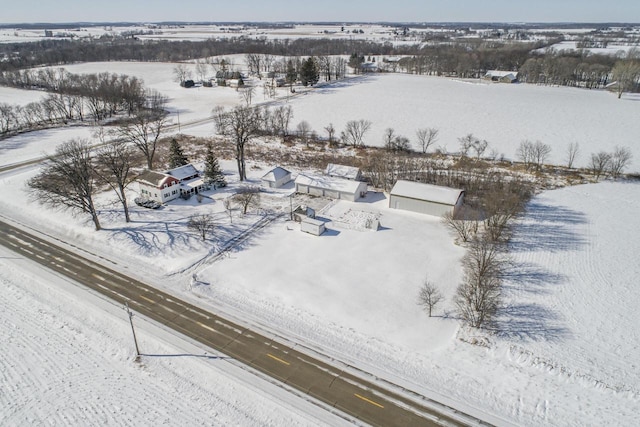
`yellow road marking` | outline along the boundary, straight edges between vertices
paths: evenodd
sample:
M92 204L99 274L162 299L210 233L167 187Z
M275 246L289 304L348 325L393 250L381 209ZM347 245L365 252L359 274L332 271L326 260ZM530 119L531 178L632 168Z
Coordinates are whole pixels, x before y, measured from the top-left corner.
M139 297L147 301L147 302L154 303L156 302L152 300L151 299L144 296L143 295L139 295Z
M218 332L213 328L200 322L196 322L198 325L213 332Z
M275 356L269 353L267 353L267 356L277 361L286 365L290 365L290 363Z
M367 398L355 393L355 396L364 401L380 408L384 408L384 406Z

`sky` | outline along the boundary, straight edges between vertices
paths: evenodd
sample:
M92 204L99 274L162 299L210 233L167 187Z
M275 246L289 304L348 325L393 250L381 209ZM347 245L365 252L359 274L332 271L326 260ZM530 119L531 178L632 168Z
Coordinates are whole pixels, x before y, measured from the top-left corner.
M108 0L98 1L76 0L0 0L0 23L67 22L111 22L208 21L215 22L226 21L239 22L243 21L266 22L296 21L315 22L323 21L342 22L577 22L615 22L640 23L640 0L611 0L607 2L592 0L539 0L533 1L511 0L460 0L454 1L432 0L243 0L239 2L214 0Z

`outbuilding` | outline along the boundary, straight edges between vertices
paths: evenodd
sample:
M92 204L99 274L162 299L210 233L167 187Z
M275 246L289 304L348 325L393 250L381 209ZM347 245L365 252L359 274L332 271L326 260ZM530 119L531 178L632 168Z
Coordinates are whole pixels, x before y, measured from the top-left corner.
M264 182L271 188L279 188L291 181L291 172L283 168L278 166L273 169L264 175L261 179Z
M364 182L326 176L320 176L299 174L295 180L296 192L309 194L317 196L321 196L350 201L355 201L367 194L367 184Z
M304 232L318 236L322 235L326 231L324 222L322 221L306 217L303 217L300 223L300 230Z
M390 192L389 208L404 210L436 216L441 216L447 213L455 214L462 205L464 197L464 191L460 189L456 189L448 187L402 180L398 180Z

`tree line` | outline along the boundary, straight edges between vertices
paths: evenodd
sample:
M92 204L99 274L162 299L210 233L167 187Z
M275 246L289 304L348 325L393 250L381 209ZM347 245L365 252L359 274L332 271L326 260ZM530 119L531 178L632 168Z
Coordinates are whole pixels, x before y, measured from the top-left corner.
M526 42L500 41L480 39L451 39L408 45L397 45L360 40L320 39L271 40L240 37L199 41L144 41L109 35L96 40L44 40L36 42L0 44L0 71L8 71L47 65L59 65L83 61L163 61L174 62L234 54L246 54L250 71L257 74L264 64L262 60L275 57L316 57L321 74L332 76L325 58L342 55L349 57L349 64L356 72L360 72L362 63L377 56L385 57L378 64L378 71L477 78L494 69L518 72L520 81L534 84L563 85L590 88L601 88L622 77L625 91L639 91L638 54L630 52L625 59L614 55L594 54L586 50L542 50L561 40L561 36L544 41ZM343 63L333 69L344 69ZM399 57L391 61L386 57Z
M130 116L142 110L160 108L160 105L155 105L161 96L157 93L145 88L142 80L135 77L106 72L102 73L80 75L71 73L63 69L46 68L37 70L22 70L0 73L0 85L24 89L45 91L46 94L41 101L33 102L23 106L4 103L0 104L0 136L41 128L67 124L71 121L77 120L81 121L90 120L97 122L124 113Z

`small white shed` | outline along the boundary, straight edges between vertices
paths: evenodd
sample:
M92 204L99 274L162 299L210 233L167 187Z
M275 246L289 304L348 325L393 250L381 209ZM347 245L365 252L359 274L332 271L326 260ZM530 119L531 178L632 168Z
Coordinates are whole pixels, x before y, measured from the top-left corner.
M457 211L462 205L464 197L464 190L416 182L398 180L390 192L389 208L404 210L436 216L441 216L449 212L455 215Z
M322 235L326 231L324 222L319 220L314 219L307 217L303 217L300 223L300 227L301 231L318 236Z
M291 181L291 172L283 168L278 166L273 169L264 175L261 179L264 182L271 188L279 188L287 183Z
M351 201L355 201L367 194L367 184L364 182L324 176L305 175L301 174L295 179L296 192Z

